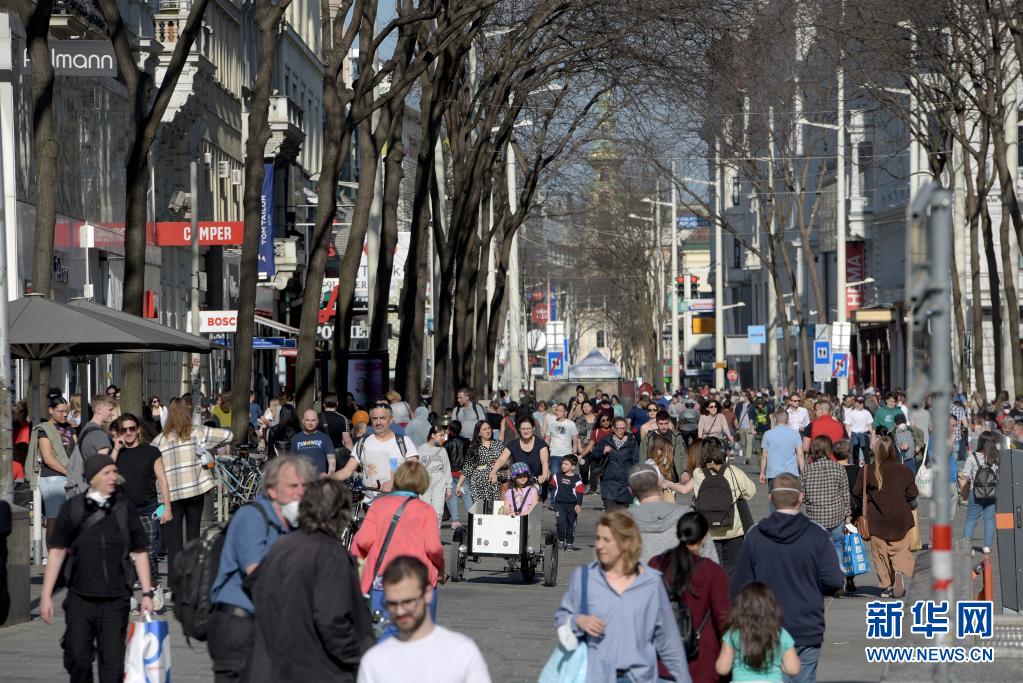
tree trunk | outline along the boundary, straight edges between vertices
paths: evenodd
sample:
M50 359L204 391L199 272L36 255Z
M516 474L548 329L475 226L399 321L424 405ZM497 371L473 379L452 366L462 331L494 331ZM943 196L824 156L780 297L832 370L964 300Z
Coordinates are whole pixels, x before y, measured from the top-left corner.
M1006 387L1012 396L1023 390L1023 351L1020 347L1019 338L1020 321L1016 269L1013 264L1019 260L1018 249L1014 252L1010 240L1010 220L1015 228L1015 234L1018 240L1021 235L1020 212L1015 191L1014 181L1009 168L1007 156L1008 151L1004 133L1004 126L999 122L993 125L992 142L1000 189L1001 211L999 231L1001 263L1008 316L1009 336L1006 349L1009 354L1012 369L1013 387ZM1023 247L1023 242L1016 241L1018 245Z
M270 137L270 130L268 121L270 88L272 81L277 21L284 9L276 11L267 0L261 0L257 12L259 63L252 85L245 155L245 182L243 192L243 207L245 226L239 267L238 312L232 379L232 428L235 444L247 442L249 418L249 390L252 386L253 370L253 358L252 345L258 277L258 259L261 234L262 204L262 187L265 176L266 145ZM268 208L272 215L273 206Z
M400 105L390 119L384 173L380 250L376 273L376 282L370 284L376 291L370 329L370 348L376 350L387 350L389 339L388 325L389 309L389 299L395 250L398 242L398 214L401 186L404 175L403 166L405 148L402 140L404 107ZM380 125L384 125L384 119L382 115ZM406 260L406 269L411 266Z
M1005 342L1002 325L1001 290L999 278L999 266L993 242L994 237L991 218L985 202L981 204L981 214L982 236L989 281L989 293L991 308L992 337L994 365L994 380L996 393L1003 389L1003 375L1002 346Z
M36 175L34 242L32 273L32 290L50 298L53 267L54 231L57 208L57 192L52 189L57 186L58 178L57 155L58 151L53 112L54 73L48 41L48 35L54 0L38 0L34 4L24 3L19 7L19 15L26 32L27 48L32 62L31 79L31 91L33 130L33 147Z
M483 236L480 246L477 275L473 288L476 298L473 313L473 318L475 325L474 344L467 360L471 367L472 385L477 391L478 396L489 394L490 385L489 376L494 357L490 354L486 343L489 324L490 301L488 300L487 283L489 276L489 261L494 238L496 234L495 226L486 218L492 215L493 194L484 200L482 211L485 217L481 223Z
M455 265L453 259L449 257L444 234L439 227L444 219L442 199L440 193L444 191L444 179L434 174L431 186L431 202L433 213L434 237L435 248L440 260L439 278L434 281L436 287L435 300L441 303L434 309L434 365L432 395L432 408L439 414L446 408L453 397L454 390L451 380L451 336L450 331L452 311L450 305L445 305L444 301L449 301L453 291L454 269Z

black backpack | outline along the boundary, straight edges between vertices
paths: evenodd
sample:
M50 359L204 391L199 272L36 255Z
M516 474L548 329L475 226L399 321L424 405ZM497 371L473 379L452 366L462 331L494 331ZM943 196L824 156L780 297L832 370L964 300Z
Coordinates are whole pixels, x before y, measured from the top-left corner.
M722 471L715 472L704 466L704 479L694 502L694 508L706 517L711 528L731 528L734 521L735 500L733 500L731 488Z
M692 614L686 603L674 594L672 586L668 585L667 577L664 579L669 598L688 661L694 661L699 658L700 636L710 616L712 611L709 605L707 610L697 629L693 628ZM694 573L696 567L703 558L698 558L693 566Z
M997 499L998 476L996 469L985 460L982 464L975 452L973 456L978 465L972 484L973 490L974 500L979 503L983 503L993 501Z
M170 586L173 596L175 616L182 625L182 629L186 637L200 641L207 640L210 619L213 609L211 598L212 584L218 572L227 532L228 525L215 525L203 531L199 537L188 542L177 556L170 574ZM271 522L260 504L250 504L260 512L268 531Z

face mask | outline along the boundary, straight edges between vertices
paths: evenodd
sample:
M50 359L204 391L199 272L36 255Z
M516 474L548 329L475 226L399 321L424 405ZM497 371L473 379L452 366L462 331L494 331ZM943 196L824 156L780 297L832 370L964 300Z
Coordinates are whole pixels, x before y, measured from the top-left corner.
M297 527L299 518L299 509L300 501L293 501L280 507L282 514L291 527Z

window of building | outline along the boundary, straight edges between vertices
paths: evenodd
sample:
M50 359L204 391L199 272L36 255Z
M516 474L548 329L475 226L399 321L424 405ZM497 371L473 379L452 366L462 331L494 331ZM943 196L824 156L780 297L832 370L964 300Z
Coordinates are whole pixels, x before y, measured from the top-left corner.
M600 348L606 347L606 336L604 330L600 330L596 332L596 346Z
M741 244L739 240L733 236L732 238L733 250L733 268L741 268L742 250Z

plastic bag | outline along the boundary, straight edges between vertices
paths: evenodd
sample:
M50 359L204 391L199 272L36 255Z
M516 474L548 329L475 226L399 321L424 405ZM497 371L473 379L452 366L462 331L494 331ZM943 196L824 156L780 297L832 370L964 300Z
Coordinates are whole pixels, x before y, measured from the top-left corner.
M859 533L847 533L844 537L844 544L842 560L842 569L845 576L851 577L867 573L871 571L869 556L866 550L862 537Z
M154 620L146 613L146 621L128 623L124 665L124 683L171 683L171 651L169 637L169 624L162 620Z

